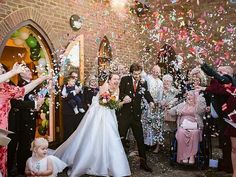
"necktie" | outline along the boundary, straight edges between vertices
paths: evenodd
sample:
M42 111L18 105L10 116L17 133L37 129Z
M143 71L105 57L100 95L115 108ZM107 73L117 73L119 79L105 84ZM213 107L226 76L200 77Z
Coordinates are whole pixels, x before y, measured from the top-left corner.
M137 81L135 79L133 84L134 92L135 93L136 93L137 87Z

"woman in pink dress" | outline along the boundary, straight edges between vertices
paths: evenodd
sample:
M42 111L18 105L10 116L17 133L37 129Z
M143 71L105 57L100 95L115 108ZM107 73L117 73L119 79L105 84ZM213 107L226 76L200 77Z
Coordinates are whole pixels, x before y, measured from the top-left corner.
M202 138L203 121L202 118L205 112L206 106L205 100L203 96L199 95L198 91L188 91L186 97L186 101L182 103L181 103L169 110L169 113L174 116L174 115L178 115L177 122L177 130L176 134L177 144L177 162L180 163L187 163L194 164L195 162L195 156L197 153L198 149L198 145ZM196 123L196 127L191 127L186 126L186 122Z
M7 82L4 82L0 83L0 128L3 129L7 130L8 128L8 114L10 110L11 107L10 102L11 99L18 99L23 98L25 94L26 94L33 89L42 82L48 78L47 76L43 76L33 81L29 84L23 87L19 87L11 85ZM7 147L1 146L0 147L0 173L1 171L3 177L7 177L7 167L6 169L7 161ZM0 64L0 76L2 76L2 75L8 79L7 76L12 76L19 73L24 72L24 67L25 66L16 64L14 65L12 70L7 73L13 73L9 75L5 75L7 74L2 64Z

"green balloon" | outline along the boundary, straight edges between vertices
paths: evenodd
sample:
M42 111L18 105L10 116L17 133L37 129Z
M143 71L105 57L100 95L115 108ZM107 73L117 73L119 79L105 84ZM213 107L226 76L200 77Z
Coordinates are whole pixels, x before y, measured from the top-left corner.
M43 136L44 135L46 135L47 128L42 126L43 125L39 126L38 131L39 134Z
M19 37L20 36L20 32L21 31L17 30L10 36L13 38Z
M25 40L27 44L30 48L33 48L37 46L37 42L38 43L36 38L31 35Z
M40 58L40 54L31 54L30 57L32 61L38 61Z
M41 58L45 58L45 55L43 50L41 48L40 50L40 54Z
M44 103L47 105L45 106L49 106L49 100L50 99L46 98Z
M47 113L48 110L49 112L49 108L45 103L41 106L41 110L45 113Z
M34 48L30 48L31 55L40 55L40 48L36 47Z

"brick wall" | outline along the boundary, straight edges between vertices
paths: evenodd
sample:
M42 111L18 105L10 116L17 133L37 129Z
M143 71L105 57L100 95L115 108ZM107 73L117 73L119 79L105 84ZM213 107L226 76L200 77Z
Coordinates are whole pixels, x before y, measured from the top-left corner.
M148 51L143 50L142 55L143 60L148 61L149 67L154 63L158 61L158 53L164 44L168 44L172 46L177 54L180 54L184 59L184 69L196 67L194 62L196 58L195 46L201 49L201 55L207 62L216 66L220 64L225 64L230 65L236 68L236 12L236 4L230 4L228 0L179 0L173 1L159 0L157 1L149 0L150 6L149 13L141 19L141 27L143 31L140 42L140 45L149 46ZM163 32L163 36L160 36L161 32Z
M2 41L12 28L24 20L31 19L37 23L45 32L51 41L55 49L62 49L66 47L71 39L81 34L85 36L85 72L87 75L92 71L96 70L97 63L96 59L100 41L105 34L110 41L113 54L113 59L129 66L132 62L141 58L147 62L147 68L150 68L156 60L160 48L166 43L170 44L176 52L184 57L187 66L194 61L195 55L191 53L191 49L196 46L199 46L208 52L204 57L217 66L220 62L235 65L235 27L236 19L235 15L236 5L229 4L227 0L178 0L178 3L171 3L165 0L148 0L151 5L148 16L139 19L134 15L129 14L127 18L119 18L111 9L107 1L93 0L0 0L0 41ZM72 14L77 14L83 18L83 24L82 29L76 32L71 29L69 25L69 19ZM164 21L160 26L162 30L168 30L164 34L163 39L155 40L149 38L155 34L159 34L154 31L157 19L163 17ZM229 41L222 44L216 43L225 39ZM185 33L187 33L187 38L178 39ZM195 42L194 33L196 38L200 36L200 42ZM219 50L214 48L219 44ZM171 16L177 20L173 21L170 17ZM146 51L147 45L151 50ZM233 32L229 32L228 29L233 29ZM194 17L189 17L191 12ZM176 15L170 15L175 11ZM189 28L195 29L192 32ZM181 26L184 21L185 25ZM202 18L205 22L201 21Z
M120 63L125 63L129 66L132 61L139 59L139 45L135 42L138 41L138 36L132 35L133 31L137 31L137 24L138 18L134 15L128 15L127 18L122 18L116 15L116 13L112 11L108 3L94 0L0 0L0 41L3 41L4 37L11 32L12 28L13 28L23 21L31 19L39 25L45 32L52 43L54 49L62 49L66 47L70 40L81 34L84 34L85 43L84 41L85 49L85 73L87 74L92 71L96 70L97 65L97 61L96 59L100 42L105 34L108 38L112 48L113 60L119 60ZM69 24L70 15L77 14L83 18L83 27L78 31L73 31Z

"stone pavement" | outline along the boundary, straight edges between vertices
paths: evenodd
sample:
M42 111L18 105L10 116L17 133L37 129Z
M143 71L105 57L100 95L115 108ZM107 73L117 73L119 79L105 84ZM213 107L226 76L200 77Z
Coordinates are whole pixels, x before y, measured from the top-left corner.
M196 166L188 166L178 165L176 164L173 166L170 165L169 156L169 152L165 149L166 150L162 150L157 154L155 154L151 152L147 152L148 159L148 163L153 170L153 173L148 173L143 171L139 169L139 159L136 155L129 157L129 160L132 173L132 177L184 177L232 177L232 174L228 174L224 172L220 172L215 169L210 168L203 170L198 169ZM220 149L214 148L214 153L213 151L215 157L219 155L217 151ZM68 176L64 173L59 175L60 177L64 177ZM87 175L82 176L85 177L91 177L93 176Z
M165 148L162 148L158 154L155 154L150 151L147 152L148 165L153 168L153 173L148 173L143 171L139 169L139 160L138 156L135 155L134 151L130 154L134 154L133 155L128 157L130 164L132 175L132 177L185 177L232 177L232 174L228 174L224 172L220 172L215 169L209 168L202 170L199 169L195 166L187 166L179 165L175 164L174 166L170 165L169 151L169 147L166 146ZM220 151L217 147L217 141L213 139L213 157L214 159L218 159L221 155ZM67 174L64 172L60 174L59 173L58 177L67 177ZM93 176L87 175L82 176L85 177L91 177ZM131 147L131 149L135 149L133 148Z

